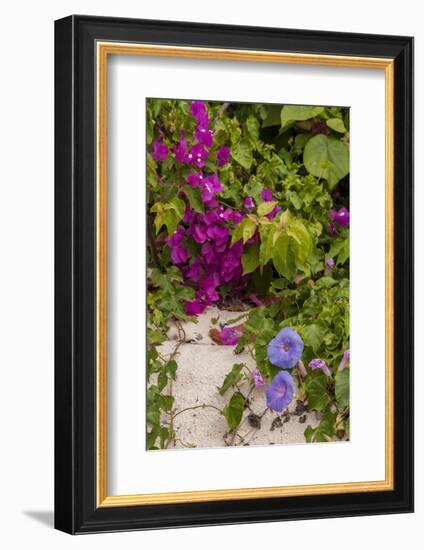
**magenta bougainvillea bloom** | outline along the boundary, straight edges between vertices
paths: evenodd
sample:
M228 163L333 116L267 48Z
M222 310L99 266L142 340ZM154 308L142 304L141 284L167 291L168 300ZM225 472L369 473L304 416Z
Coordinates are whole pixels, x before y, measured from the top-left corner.
M290 374L285 371L280 371L274 378L271 384L266 388L266 399L267 407L277 412L281 412L289 406L293 399L294 393L293 380Z
M202 181L204 178L202 172L199 172L195 173L190 173L186 178L187 183L193 187L198 187L201 185Z
M198 167L201 168L205 166L205 163L209 153L201 144L196 144L191 147L190 151L187 156L187 162L194 164Z
M188 257L188 253L186 249L179 246L176 246L171 249L171 256L172 262L176 265L181 264L187 261Z
M223 146L218 149L216 159L216 165L220 167L228 163L230 159L230 148L226 146Z
M152 151L151 155L154 160L157 161L162 161L166 159L168 155L168 147L164 144L163 143L163 137L158 138L160 139L155 140L152 144Z
M273 196L272 192L269 188L265 188L261 193L261 197L263 201L268 202L273 201ZM275 205L273 209L266 217L271 220L274 219L277 214L281 211L281 207L279 205Z
M220 333L220 338L221 344L226 345L235 345L239 342L241 335L240 329L239 331L237 327L225 327Z
M205 205L213 208L214 207L219 206L215 198L215 193L223 192L223 187L219 180L217 175L214 173L202 179L201 184L201 190L202 200Z
M265 188L261 193L261 197L263 201L268 202L273 200L273 196L272 192L269 188Z
M338 234L337 230L335 226L335 224L331 223L328 224L329 230L332 236L337 236Z
M294 330L288 327L285 327L280 331L276 337L271 340L268 346L268 358L272 364L282 369L292 369L302 356L304 345L302 339Z
M315 358L310 361L308 366L313 370L320 369L325 375L330 376L331 372L328 367L324 360L317 358Z
M195 137L199 143L207 147L211 147L213 142L213 138L214 132L213 130L210 130L206 127L200 127L198 126L195 133Z
M243 203L245 208L250 211L251 210L252 210L255 208L255 204L252 198L253 197L248 196L246 198L245 196Z
M334 259L330 258L326 260L325 264L328 269L333 269L335 265Z
M200 261L196 260L187 268L185 268L183 273L186 279L190 279L194 282L199 282L201 278L202 274L202 266Z
M190 107L190 113L196 121L199 126L204 128L208 127L209 123L209 119L205 103L202 101L192 101Z
M339 365L339 371L345 370L344 369L349 361L350 361L350 348L343 353L343 355L342 359Z
M348 210L343 207L338 210L339 211L333 210L330 211L330 219L334 222L343 227L347 227L349 225L350 219L350 214Z
M188 162L187 155L187 144L185 138L184 130L181 130L180 135L180 140L178 144L178 145L173 147L173 151L177 162L184 163Z
M265 383L265 382L261 373L258 369L257 370L256 368L251 371L251 376L255 385L256 388L258 388L262 387Z
M202 304L200 300L199 299L195 299L195 300L185 302L185 307L186 315L191 316L196 316L203 312L205 310L206 306L207 305Z

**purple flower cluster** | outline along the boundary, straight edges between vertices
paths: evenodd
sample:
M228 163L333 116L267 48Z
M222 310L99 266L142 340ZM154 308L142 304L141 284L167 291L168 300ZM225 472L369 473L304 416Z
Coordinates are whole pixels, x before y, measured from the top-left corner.
M204 101L192 101L189 112L196 122L193 139L188 141L182 129L179 135L179 142L172 149L176 162L190 166L193 170L186 176L186 183L192 187L199 189L205 213L198 213L187 206L182 222L173 235L166 241L171 251L171 261L181 269L186 284L196 288L195 299L186 303L186 315L198 315L209 305L219 300L219 287L225 284L234 287L242 287L242 269L241 258L243 251L242 241L230 245L230 228L239 223L244 218L242 214L218 204L217 195L225 190L216 172L205 173L205 166L213 147L214 131L209 128L209 116ZM164 160L169 152L161 137L152 144L152 157L156 160ZM216 165L221 167L230 161L230 147L221 146L216 152ZM194 242L199 250L199 257L192 258L188 251L189 245Z
M334 231L335 229L334 223L338 223L337 224L342 227L346 227L349 225L350 219L350 213L344 206L337 211L335 210L330 210L330 219L333 223L331 224L333 228Z

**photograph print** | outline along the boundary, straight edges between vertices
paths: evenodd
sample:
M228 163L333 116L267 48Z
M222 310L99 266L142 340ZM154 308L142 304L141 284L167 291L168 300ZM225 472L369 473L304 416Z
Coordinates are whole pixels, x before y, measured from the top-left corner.
M337 106L240 103L222 101L150 98L146 102L147 306L146 449L161 450L348 442L350 417L349 398L350 347L349 336L349 108Z

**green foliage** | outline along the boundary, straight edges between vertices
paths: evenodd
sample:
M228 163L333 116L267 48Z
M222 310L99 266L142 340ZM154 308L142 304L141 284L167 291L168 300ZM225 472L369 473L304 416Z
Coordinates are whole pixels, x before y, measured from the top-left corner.
M349 372L349 368L345 368L337 373L335 377L335 393L338 405L344 407L349 405L349 383L350 379Z
M300 121L304 121L312 118L320 114L324 111L324 107L310 106L284 105L281 111L281 124L282 128L286 128L289 125L295 122Z
M220 394L223 395L230 387L235 387L238 382L242 379L242 370L245 365L243 364L234 364L231 371L226 375L223 384L218 389Z
M242 266L246 281L245 299L253 292L267 304L253 308L245 318L243 334L234 352L249 351L266 381L270 382L279 370L268 361L267 352L269 342L285 325L294 328L302 338L305 346L302 358L308 374L300 381L299 396L309 408L323 415L318 428L306 427L305 441L327 441L349 435L349 367L338 373L338 367L343 353L349 346L349 229L337 226L337 236L329 230L329 211L348 205L349 151L349 110L337 107L286 105L258 105L206 102L209 118L215 132L214 142L203 173L216 172L223 187L216 197L220 205L243 213L243 220L237 225L228 224L232 243L243 242ZM165 339L170 320L186 321L184 301L194 299L195 289L184 283L180 270L172 264L167 240L181 224L187 207L200 214L205 211L200 190L187 184L186 176L196 170L183 163L177 163L171 149L179 143L181 129L190 140L197 124L189 112L191 102L183 100L152 100L147 101L147 140L150 152L152 142L160 137L171 152L166 159L157 163L148 153L146 165L149 234L152 240L149 244L148 314L148 361L147 446L152 449L165 448L175 435L169 420L173 413L172 383L178 372L175 357L162 357L156 350ZM235 364L218 389L220 394L231 397L223 412L230 432L235 433L242 419L245 401L237 386L252 380L241 364ZM220 167L216 166L216 154L219 146L230 147L230 162ZM307 366L314 357L325 361L331 374L327 376L320 370L313 371ZM202 245L192 240L185 244L191 258L199 256ZM265 188L272 192L273 200L265 202L262 195ZM254 205L248 211L243 204L246 197L252 197ZM336 267L328 269L325 262L332 258ZM274 216L276 205L281 210Z
M174 233L180 220L183 218L185 210L185 205L184 201L177 197L174 197L169 203L157 202L151 208L149 212L156 213L155 222L156 233L158 233L164 224L170 237Z
M304 433L307 442L325 442L332 441L335 434L335 416L329 409L325 413L323 418L317 428L313 428L310 426L307 427Z
M245 400L243 396L239 393L234 393L227 405L224 408L223 413L226 419L229 431L232 432L238 427L241 421L245 404Z
M345 144L335 137L328 137L321 134L311 138L305 146L304 155L304 163L307 170L313 175L317 177L326 179L331 190L340 180L348 174L349 170L349 153Z

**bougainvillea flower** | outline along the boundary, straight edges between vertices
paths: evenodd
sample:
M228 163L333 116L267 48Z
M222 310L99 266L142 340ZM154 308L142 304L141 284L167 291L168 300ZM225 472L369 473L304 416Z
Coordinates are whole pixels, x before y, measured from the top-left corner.
M343 355L342 359L339 365L339 371L341 371L345 368L347 364L350 360L350 348L343 353Z
M206 307L205 303L204 305L199 299L195 299L191 301L186 301L185 304L186 315L192 316L197 315L198 315L203 312Z
M180 227L178 227L169 240L168 238L167 240L167 244L171 247L173 247L179 245L181 241L182 241L186 234L186 232L184 228Z
M221 277L224 282L229 282L233 280L237 280L241 275L242 271L241 260L241 256L243 251L243 247L241 241L240 241L232 246L225 252L221 258L220 265L220 273Z
M230 217L228 218L234 223L232 224L237 225L243 220L243 216L240 212L236 212L234 211L230 213Z
M196 173L190 173L186 178L187 183L193 187L199 187L203 179L203 175L200 171Z
M187 156L187 162L194 164L200 168L204 167L206 159L208 155L208 151L200 144L196 144L191 147L189 154Z
M350 218L350 214L348 210L343 207L338 210L339 211L331 210L330 213L330 219L338 224L343 227L347 227L349 224Z
M213 301L214 302L218 301L220 297L219 296L215 287L213 286L206 286L205 288L201 288L196 291L196 298L201 300L202 303L206 305L210 305Z
M173 263L177 265L186 262L188 258L188 253L186 249L179 246L175 246L171 248L171 259Z
M177 146L174 146L173 150L176 158L177 162L186 163L188 162L187 153L187 144L185 138L184 130L181 130L180 135L180 140Z
M308 366L313 370L320 369L326 376L330 376L331 372L328 367L324 360L317 358L315 358L310 361Z
M275 206L271 212L267 214L267 216L266 217L271 220L275 218L277 214L281 211L281 207L279 205L275 205Z
M160 139L154 141L152 145L152 151L151 155L154 160L157 161L162 161L166 159L168 155L168 147L164 144L163 143L163 137L158 138Z
M333 269L335 265L334 259L330 258L326 260L325 264L328 269Z
M272 192L269 188L265 188L261 193L261 197L263 201L268 202L273 200L273 196Z
M216 242L214 243L219 246L221 244L226 243L228 239L229 231L227 227L221 227L217 225L212 225L206 229L206 233L209 239Z
M294 395L293 380L290 374L285 371L280 371L274 378L271 384L266 388L266 397L267 407L277 412L281 412L289 406L293 399Z
M217 257L214 246L211 243L207 242L202 246L201 250L202 258L207 265L211 265L216 263L217 261Z
M283 369L292 369L301 357L304 346L302 339L295 331L288 327L285 327L280 331L276 337L271 340L268 346L268 357L271 363L276 366Z
M189 205L187 203L185 210L184 216L182 221L186 224L191 224L194 218L194 213L191 209Z
M202 126L198 126L195 133L195 137L198 142L203 145L207 147L211 147L213 142L213 138L214 132L213 130L210 130L206 127Z
M216 165L220 167L228 163L230 159L230 148L225 146L223 146L218 149L216 157Z
M332 236L337 236L338 234L338 233L334 224L332 223L330 223L328 224L329 230Z
M191 234L193 238L197 243L202 244L207 240L206 228L205 224L197 223L191 226Z
M245 197L243 202L244 206L247 210L252 210L255 208L255 204L252 198L253 197L248 196L246 197Z
M196 260L197 261L193 262L185 272L184 275L187 279L190 279L195 282L199 282L202 274L202 267L200 261Z
M235 345L239 342L241 335L241 331L236 327L226 327L221 331L220 335L220 339L222 344L225 345Z
M207 127L209 123L208 115L204 101L192 101L190 107L190 113L197 122L199 126L203 127Z
M205 205L211 208L218 206L218 204L215 198L215 193L223 191L223 188L216 174L213 173L207 177L203 178L202 183L201 190L202 200Z
M258 369L254 369L251 371L251 375L254 382L256 388L258 388L264 385L266 383L265 382L261 373Z

